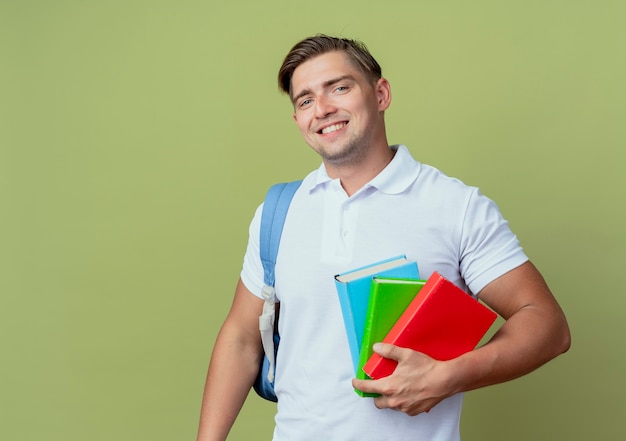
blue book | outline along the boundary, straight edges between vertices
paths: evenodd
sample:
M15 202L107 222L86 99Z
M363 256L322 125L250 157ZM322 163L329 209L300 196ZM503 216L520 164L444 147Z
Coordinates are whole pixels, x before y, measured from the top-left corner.
M401 255L342 273L335 276L335 284L342 313L355 374L357 373L359 362L360 353L372 279L376 276L382 277L397 278L419 279L419 275L417 263L409 261L405 255Z

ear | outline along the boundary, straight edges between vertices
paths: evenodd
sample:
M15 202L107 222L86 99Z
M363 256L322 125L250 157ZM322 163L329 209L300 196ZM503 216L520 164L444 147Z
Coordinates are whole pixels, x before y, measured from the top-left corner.
M297 116L295 112L294 112L292 116L294 121L297 123Z
M384 111L388 109L391 103L392 96L389 82L385 78L381 78L376 82L375 89L378 100L378 111Z

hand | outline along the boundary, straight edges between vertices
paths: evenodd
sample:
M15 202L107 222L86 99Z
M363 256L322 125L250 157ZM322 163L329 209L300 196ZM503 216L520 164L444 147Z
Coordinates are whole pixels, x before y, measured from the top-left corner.
M353 387L364 392L377 393L382 396L374 398L374 402L377 408L389 408L403 412L411 416L426 412L447 397L453 395L452 391L447 390L446 362L438 361L422 353L388 344L376 343L373 350L385 358L396 360L398 364L392 375L378 380L365 380L353 379L352 383Z

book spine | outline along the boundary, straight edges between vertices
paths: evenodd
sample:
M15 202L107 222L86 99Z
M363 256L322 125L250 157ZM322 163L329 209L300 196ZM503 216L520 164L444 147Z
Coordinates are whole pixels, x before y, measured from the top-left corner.
M369 298L367 314L373 316L369 319L365 320L359 357L356 373L356 379L370 379L370 377L364 372L362 368L367 361L371 353L365 345L372 340L371 335L374 324L375 314L371 314L371 311L375 311L378 309L377 302L377 297L371 294L375 290L376 283L374 278L371 283L370 298ZM369 393L354 389L357 394L362 397L378 397L380 394L373 393Z
M348 291L348 284L336 281L336 288L338 295L340 306L348 341L351 357L354 369L356 372L358 365L358 360L360 348L356 331L355 322L353 314L353 309L351 305L350 298Z

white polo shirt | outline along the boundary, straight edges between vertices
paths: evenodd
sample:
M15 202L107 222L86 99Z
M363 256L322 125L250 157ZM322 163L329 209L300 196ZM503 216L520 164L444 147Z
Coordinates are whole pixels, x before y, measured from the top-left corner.
M273 441L337 440L382 441L458 441L462 394L448 398L427 413L412 417L400 412L375 407L371 398L363 398L354 393L351 383L354 373L334 283L334 274L402 254L417 262L421 279L425 279L436 270L461 287L477 293L490 282L528 260L495 203L480 193L478 189L446 176L436 169L415 161L405 146L393 146L397 151L392 161L382 172L351 197L347 196L339 182L328 177L323 165L304 179L291 204L284 228L276 265L276 293L281 302L279 328L281 339L276 372L276 392L279 400ZM258 248L261 207L258 208L250 227L250 235L241 276L243 282L250 291L261 298L263 274Z

